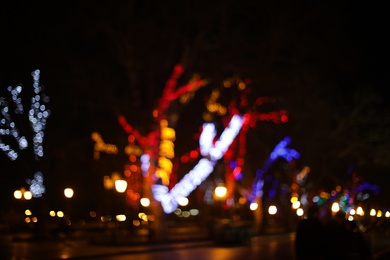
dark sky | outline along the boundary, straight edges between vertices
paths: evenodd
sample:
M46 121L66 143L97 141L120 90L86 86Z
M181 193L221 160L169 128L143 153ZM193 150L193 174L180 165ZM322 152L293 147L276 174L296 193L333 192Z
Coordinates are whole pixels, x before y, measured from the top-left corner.
M28 1L3 1L0 6L0 65L0 87L3 95L5 86L21 83L27 87L31 86L30 71L40 68L46 94L51 97L50 107L53 112L48 122L44 148L49 152L43 163L49 179L59 187L65 183L86 187L95 177L97 168L120 168L125 158L118 158L97 166L92 159L93 144L89 137L92 131L101 132L107 142L125 145L126 137L115 120L122 113L143 131L147 132L151 112L174 65L180 62L187 68L183 83L194 73L199 73L216 85L228 76L237 75L252 78L255 95L270 95L278 97L282 107L289 109L291 122L287 127L262 125L261 132L254 132L257 144L267 143L265 152L285 135L292 135L295 147L301 151L303 164L311 164L321 177L329 170L325 167L332 160L332 170L337 169L344 174L349 166L357 167L367 179L378 182L388 181L390 163L385 163L389 149L388 81L389 69L388 40L386 36L388 20L382 5L339 2L335 5L321 1L300 1L294 4L274 3L261 3L255 1L166 1L158 3L141 1L116 1L104 3L93 1L68 1L45 4ZM18 187L20 180L31 176L29 169L36 166L32 159L24 159L23 166L11 164L0 154L1 164L12 170L0 171L7 187ZM368 103L369 110L359 111L364 125L351 115L362 101L355 101L372 95L379 97L378 103ZM343 120L352 124L342 134L349 138L338 137L339 142L328 142L329 128L336 134ZM335 154L339 155L340 161L335 161ZM373 174L367 173L376 167ZM259 159L253 156L252 161Z

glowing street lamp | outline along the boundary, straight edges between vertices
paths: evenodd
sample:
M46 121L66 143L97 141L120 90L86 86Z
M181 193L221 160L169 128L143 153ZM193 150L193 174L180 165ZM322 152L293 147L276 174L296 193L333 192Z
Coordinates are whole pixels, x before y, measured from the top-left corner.
M147 198L141 198L140 200L140 204L144 207L146 207L150 206L150 200Z
M270 215L275 215L277 212L277 207L275 205L271 205L270 207L269 205L268 212Z
M115 187L116 191L120 193L124 193L126 191L127 187L127 181L119 179L120 180L116 180L115 183Z
M32 195L31 191L25 190L25 188L21 188L20 190L15 190L14 193L14 198L19 200L22 199L26 200L30 200L32 199Z
M215 189L215 195L218 199L222 199L226 196L227 192L227 188L224 186L217 186Z
M64 190L64 194L66 198L70 198L69 199L73 197L74 193L74 192L72 188L65 188Z

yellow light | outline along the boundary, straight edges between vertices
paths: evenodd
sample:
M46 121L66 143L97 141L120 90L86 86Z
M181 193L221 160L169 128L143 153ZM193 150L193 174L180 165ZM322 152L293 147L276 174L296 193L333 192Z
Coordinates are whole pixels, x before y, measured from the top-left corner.
M73 189L69 188L65 188L64 190L64 194L66 198L72 198L74 194L74 193Z
M115 183L115 187L116 191L120 193L124 193L126 190L127 186L127 182L124 180L116 180Z
M362 216L364 215L364 211L363 211L362 207L359 206L356 210L356 214Z
M333 203L331 209L333 213L334 211L334 213L339 211L340 209L340 207L338 203L336 202Z
M61 211L57 211L57 217L61 217L60 218L64 217L64 213Z
M51 210L49 213L49 214L51 217L55 217L56 215L55 211Z
M33 214L32 213L31 210L27 209L26 211L25 209L25 215L29 216Z
M14 193L14 197L17 199L21 199L23 195L22 194L21 190L15 190Z
M376 210L375 209L371 209L370 212L370 216L375 216L376 214Z
M32 195L31 191L25 191L23 194L24 199L27 200L31 200L32 199Z
M215 193L216 197L221 198L225 197L227 193L227 188L223 186L219 186L215 188Z
M382 211L380 210L379 209L376 215L378 218L381 217L382 217Z
M295 197L291 197L290 202L293 203L297 201L298 201L298 197L297 197L293 196Z
M116 217L117 221L118 221L122 222L126 220L126 215L122 214L118 214L120 215L116 215Z

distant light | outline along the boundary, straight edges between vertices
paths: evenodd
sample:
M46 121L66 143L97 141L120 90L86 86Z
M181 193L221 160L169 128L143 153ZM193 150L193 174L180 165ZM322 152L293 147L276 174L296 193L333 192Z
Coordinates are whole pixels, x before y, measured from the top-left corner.
M223 186L219 186L215 188L215 194L218 198L222 198L226 196L227 190L227 188Z
M184 197L180 197L182 198L178 198L178 204L181 206L187 206L189 202L188 198Z
M116 215L116 220L122 222L126 220L126 215L122 214L118 214L120 215Z
M292 208L294 209L298 209L300 207L301 203L298 201L296 201L292 203Z
M23 194L24 199L27 200L31 200L32 198L32 192L28 191L25 191Z
M127 182L124 180L116 180L115 183L115 189L118 191L116 192L123 193L126 191L127 186Z
M64 190L64 194L66 198L72 198L74 194L74 193L73 189L69 188L65 188Z
M390 216L390 212L388 211L386 211L385 216L387 218L389 218Z
M376 214L376 210L375 209L371 209L370 214L370 216L375 216Z
M140 204L144 207L148 207L150 204L150 200L147 198L141 198L140 200Z
M61 211L57 211L57 217L61 217L60 218L64 217L64 213Z
M353 216L349 216L348 219L348 221L353 221L354 219L354 217Z
M26 211L25 209L25 215L29 216L33 214L32 213L31 210L27 209Z
M14 197L17 199L21 199L23 195L22 196L22 191L20 190L15 190L14 193Z
M304 212L305 211L301 208L298 208L296 211L297 216L303 216Z
M333 203L331 209L333 213L334 211L334 213L339 211L340 209L340 207L338 203L336 202Z
M258 203L254 202L253 201L250 205L250 210L255 211L258 207Z
M382 217L382 211L380 210L379 209L376 215L378 218L381 217Z
M357 214L356 213L355 209L351 209L349 214L353 216L353 215Z
M56 215L55 211L51 210L49 213L49 214L51 217L55 217Z
M199 215L199 210L197 209L190 209L189 211L192 216L196 216Z
M363 211L362 207L359 206L356 210L356 214L362 216L364 215L364 211Z
M268 212L270 215L275 215L277 212L277 207L273 205L271 205L270 207L269 205Z

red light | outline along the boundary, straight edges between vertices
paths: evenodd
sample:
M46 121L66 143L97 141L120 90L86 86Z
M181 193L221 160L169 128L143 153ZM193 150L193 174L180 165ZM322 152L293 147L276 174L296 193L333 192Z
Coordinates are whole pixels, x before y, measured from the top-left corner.
M288 122L288 119L287 115L282 115L281 117L281 121L284 123Z
M194 159L198 157L198 152L195 150L194 150L190 152L190 156L193 160Z

